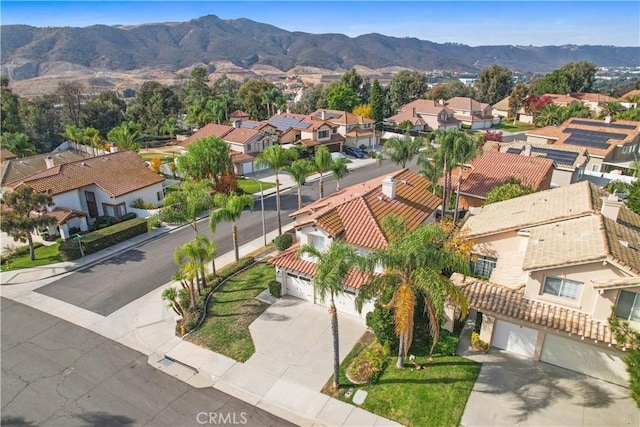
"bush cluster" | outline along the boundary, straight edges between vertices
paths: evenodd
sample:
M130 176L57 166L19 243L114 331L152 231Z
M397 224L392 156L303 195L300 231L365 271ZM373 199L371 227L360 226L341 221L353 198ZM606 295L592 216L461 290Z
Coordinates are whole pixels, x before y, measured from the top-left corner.
M281 296L281 291L282 287L280 282L276 280L273 280L269 282L268 287L271 295L276 298L280 298Z
M359 353L359 355L354 358L347 368L346 371L348 378L358 383L367 383L371 384L376 382L386 367L390 353L389 347L381 344L376 340Z
M82 240L82 248L85 255L91 254L136 236L147 232L147 220L143 218L134 218L83 235ZM77 239L70 239L61 243L59 247L59 252L62 258L66 261L77 259L81 257L82 253Z
M280 235L273 239L274 244L278 250L283 251L289 248L293 243L293 235L289 233L285 233L281 235Z
M154 209L158 208L152 203L148 201L143 200L141 197L135 199L130 203L130 207L137 209L143 209L148 210Z
M471 343L473 348L480 350L485 352L489 350L489 343L486 342L480 339L480 335L476 332L472 332L471 337Z
M8 260L23 255L28 254L30 250L28 245L17 247L16 248L8 247L4 248L2 255L0 257L0 263L3 264ZM44 245L40 242L34 242L33 244L34 250Z

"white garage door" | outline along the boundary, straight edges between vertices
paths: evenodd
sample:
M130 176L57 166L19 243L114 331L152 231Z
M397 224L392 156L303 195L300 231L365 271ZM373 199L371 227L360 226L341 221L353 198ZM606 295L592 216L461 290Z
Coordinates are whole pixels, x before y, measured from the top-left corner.
M625 365L620 354L614 351L607 350L575 340L551 334L546 335L541 355L541 361L545 362L624 386L628 386L627 380L628 376Z
M534 354L537 339L538 335L538 331L534 329L524 327L503 321L497 319L494 329L492 343L493 346L513 353L532 358Z
M254 172L253 163L251 162L246 162L242 164L242 173L243 175L247 175L252 173Z
M358 317L362 319L366 319L366 314L374 309L374 302L367 302L363 304L362 313L358 313L355 304L355 294L346 292L335 297L335 303L337 311L342 314L342 313ZM328 307L329 303L329 294L324 302L320 301L319 294L316 297L316 303Z
M292 273L287 273L287 283L286 287L287 291L287 295L293 296L307 301L313 302L313 286L310 279L305 277L296 275Z

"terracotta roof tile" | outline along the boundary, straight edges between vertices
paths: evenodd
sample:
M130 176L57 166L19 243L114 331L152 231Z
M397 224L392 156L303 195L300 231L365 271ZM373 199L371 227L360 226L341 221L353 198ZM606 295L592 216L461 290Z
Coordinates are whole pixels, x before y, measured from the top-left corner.
M47 169L46 158L51 157L54 165L58 165L84 159L90 156L85 153L68 150L59 152L42 154L21 158L16 158L3 162L0 166L0 173L2 177L1 185L3 186L12 184L37 173Z
M56 225L63 225L71 219L79 217L86 217L88 214L84 212L78 211L72 209L62 208L55 208L54 210L45 214L45 215L53 217L56 219Z
M17 157L18 156L5 148L1 148L0 151L0 161L3 161L12 159Z
M568 333L589 339L596 340L604 344L615 343L615 340L607 323L594 320L590 315L574 310L538 301L529 300L523 296L522 290L514 290L472 278L465 278L457 272L451 278L452 282L462 290L468 298L470 307L488 314L503 316L524 322L554 330L560 333Z
M94 184L100 188L111 197L119 197L123 195L164 181L164 178L153 172L146 166L143 159L137 154L131 151L123 151L59 165L26 178L18 185L29 185L37 191L55 195Z
M457 110L474 111L482 111L491 106L488 104L479 102L474 99L467 97L454 97L445 101L445 106L451 109Z

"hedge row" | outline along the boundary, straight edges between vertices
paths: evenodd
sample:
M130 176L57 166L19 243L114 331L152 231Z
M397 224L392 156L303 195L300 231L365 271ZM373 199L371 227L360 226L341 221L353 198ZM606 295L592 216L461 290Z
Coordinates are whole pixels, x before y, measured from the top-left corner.
M147 220L144 218L137 218L125 221L83 235L81 241L84 255L91 254L136 236L147 232ZM77 259L81 257L82 253L77 239L70 239L61 243L59 247L59 252L62 258L67 261Z

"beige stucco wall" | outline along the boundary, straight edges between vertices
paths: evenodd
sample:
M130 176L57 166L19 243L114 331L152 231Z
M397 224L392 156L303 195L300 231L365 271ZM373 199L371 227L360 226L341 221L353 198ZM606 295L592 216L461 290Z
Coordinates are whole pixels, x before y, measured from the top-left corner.
M474 246L473 253L497 258L498 260L489 281L509 288L516 289L524 285L527 280L527 273L522 268L524 257L529 237L525 236L520 236L514 231L513 231L474 240L477 242Z
M554 140L542 136L528 135L526 137L526 142L532 144L548 144L553 143Z
M564 306L593 316L595 320L606 321L610 313L613 295L609 293L601 295L599 291L591 287L594 282L606 281L627 276L616 267L608 263L603 265L602 261L585 264L544 270L533 271L529 276L525 290L525 297L531 299ZM582 283L582 287L577 300L573 300L565 298L542 294L544 279L548 276L562 278Z

